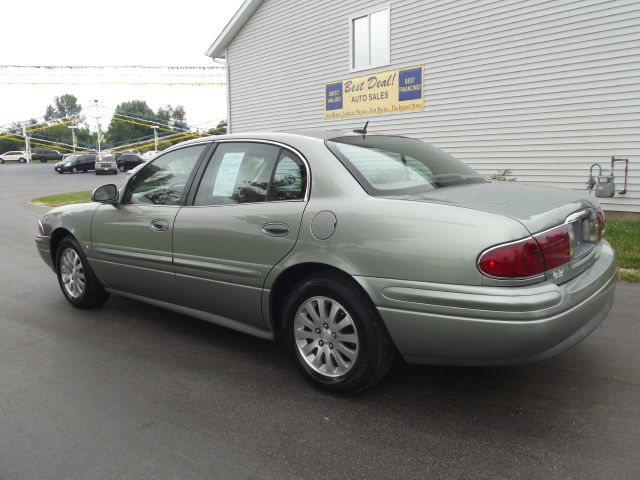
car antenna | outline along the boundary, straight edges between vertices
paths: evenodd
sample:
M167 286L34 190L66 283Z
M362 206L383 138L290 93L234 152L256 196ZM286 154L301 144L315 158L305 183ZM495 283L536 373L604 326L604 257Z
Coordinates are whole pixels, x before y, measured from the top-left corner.
M355 133L362 134L364 139L367 133L367 129L369 122L370 121L367 121L362 129L354 129L353 132Z

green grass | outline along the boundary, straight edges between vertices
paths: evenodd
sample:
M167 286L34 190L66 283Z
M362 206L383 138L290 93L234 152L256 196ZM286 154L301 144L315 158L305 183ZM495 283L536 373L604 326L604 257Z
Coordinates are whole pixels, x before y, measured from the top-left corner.
M70 192L59 194L40 197L32 199L31 202L38 205L49 207L55 207L70 204L90 202L91 191L80 191L78 192Z
M632 282L640 282L640 220L607 220L606 225L604 238L610 242L616 253L617 262L620 269L620 280Z

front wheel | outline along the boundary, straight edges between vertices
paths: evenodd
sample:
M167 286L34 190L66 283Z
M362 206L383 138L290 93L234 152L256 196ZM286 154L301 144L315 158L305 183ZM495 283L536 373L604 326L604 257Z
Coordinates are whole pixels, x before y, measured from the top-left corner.
M24 158L20 158L19 161L21 163L26 163L26 159Z
M313 274L302 280L292 291L282 310L283 317L282 334L284 345L292 361L309 381L326 390L339 393L357 393L377 383L384 375L392 364L394 356L393 344L375 307L357 285L340 275L329 273Z
M62 240L58 246L56 258L56 272L61 289L65 297L74 307L81 308L93 308L102 305L109 295L98 281L81 249L80 245L71 237L67 237Z
M126 170L126 168L124 164L119 165L118 167L121 172L125 172Z

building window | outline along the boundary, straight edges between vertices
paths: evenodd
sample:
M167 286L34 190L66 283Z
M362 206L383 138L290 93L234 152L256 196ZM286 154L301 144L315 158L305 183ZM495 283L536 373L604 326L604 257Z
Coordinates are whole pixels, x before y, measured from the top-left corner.
M351 19L351 44L352 48L351 57L351 68L357 70L386 65L390 64L390 10L387 8L369 14L357 17Z

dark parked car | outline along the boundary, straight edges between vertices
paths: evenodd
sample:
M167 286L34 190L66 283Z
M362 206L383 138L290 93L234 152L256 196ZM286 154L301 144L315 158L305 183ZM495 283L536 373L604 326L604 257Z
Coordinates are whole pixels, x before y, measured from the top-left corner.
M141 155L130 153L125 153L116 158L118 169L122 172L129 170L147 161L140 156Z
M50 160L57 160L59 161L63 159L63 154L56 150L43 148L45 149L37 149L32 155L32 162L37 160L44 163Z
M54 168L56 172L61 174L67 172L76 173L80 171L85 172L89 170L95 170L96 154L76 154L68 157L64 160L56 164Z

